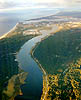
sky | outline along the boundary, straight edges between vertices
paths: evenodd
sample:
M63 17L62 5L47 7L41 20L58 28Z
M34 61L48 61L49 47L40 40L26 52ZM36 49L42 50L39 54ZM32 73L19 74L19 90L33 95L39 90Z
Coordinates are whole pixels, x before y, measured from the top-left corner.
M0 0L0 11L11 10L23 9L27 9L42 8L68 8L66 9L72 8L76 9L79 8L77 9L81 8L81 0Z

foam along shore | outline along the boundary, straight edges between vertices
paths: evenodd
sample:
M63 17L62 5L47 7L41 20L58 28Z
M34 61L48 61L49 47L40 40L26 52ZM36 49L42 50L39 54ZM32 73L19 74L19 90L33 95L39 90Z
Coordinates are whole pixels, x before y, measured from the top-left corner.
M19 23L18 23L11 29L9 30L11 31L9 31L0 37L0 39L6 38L9 33L16 29L16 28Z

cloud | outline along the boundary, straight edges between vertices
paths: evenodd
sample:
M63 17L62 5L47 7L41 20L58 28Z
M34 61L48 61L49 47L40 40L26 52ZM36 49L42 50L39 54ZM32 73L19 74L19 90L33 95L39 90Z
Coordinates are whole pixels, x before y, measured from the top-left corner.
M37 5L41 6L52 7L57 7L61 5L57 3L52 2L54 3L38 3Z
M45 3L47 2L42 2L42 0L41 1L41 2L37 4L39 5L43 5L49 7L60 7L69 8L70 7L71 8L76 7L80 7L81 5L81 0L53 0L51 3L51 0L49 0L50 2Z
M17 2L19 1L13 2L16 0L12 1L8 1L10 0L6 1L4 0L4 2L0 2L0 10L2 10L6 9L4 10L9 9L16 9L14 8L19 9L21 9L22 7L22 9L26 7L30 7L34 4L30 3L24 2L23 1L25 0L19 0L22 1L22 2Z
M0 9L6 8L12 5L11 4L11 3L6 2L4 3L0 2Z
M54 7L60 8L60 7L64 8L68 8L71 7L69 8L76 7L74 8L78 7L78 9L81 5L81 0L0 0L0 9L7 9L11 8L9 9L14 8L18 8L31 7L31 8L34 7L32 8L37 7L48 7L53 8L51 7L55 8Z
M19 5L14 2L0 2L0 9L11 8L18 6Z

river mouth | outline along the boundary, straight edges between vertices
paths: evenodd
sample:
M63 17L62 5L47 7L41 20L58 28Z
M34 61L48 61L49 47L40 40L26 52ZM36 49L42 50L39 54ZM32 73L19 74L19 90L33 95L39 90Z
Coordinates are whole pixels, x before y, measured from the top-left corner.
M42 39L50 35L50 33L54 32L59 28L55 25L54 24L52 29L48 31L49 30L43 30L41 31L42 35L35 37L30 40L24 44L21 48L21 49L17 55L17 58L19 63L21 67L21 70L22 68L25 72L29 72L28 73L27 77L25 81L26 82L25 84L21 86L21 89L23 94L22 96L18 96L14 99L17 100L40 100L42 94L43 82L43 73L38 65L31 56L30 51L31 53L32 48L35 47L38 42L41 42L41 38Z

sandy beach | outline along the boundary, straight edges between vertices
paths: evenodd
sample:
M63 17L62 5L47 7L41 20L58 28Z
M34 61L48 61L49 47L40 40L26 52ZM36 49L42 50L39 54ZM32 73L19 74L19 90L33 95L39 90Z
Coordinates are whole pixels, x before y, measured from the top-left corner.
M19 23L17 23L12 29L0 37L0 39L6 38L7 35L11 32L16 29L16 28Z

